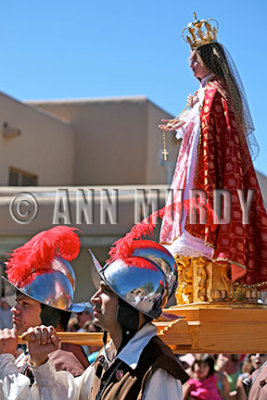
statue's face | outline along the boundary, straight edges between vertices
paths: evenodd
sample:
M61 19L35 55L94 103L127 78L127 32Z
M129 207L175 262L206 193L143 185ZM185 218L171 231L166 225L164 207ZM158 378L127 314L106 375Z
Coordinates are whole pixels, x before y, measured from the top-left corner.
M189 65L193 72L195 77L201 79L202 79L208 75L209 75L210 71L208 69L204 64L200 56L197 52L198 51L194 50L190 52Z

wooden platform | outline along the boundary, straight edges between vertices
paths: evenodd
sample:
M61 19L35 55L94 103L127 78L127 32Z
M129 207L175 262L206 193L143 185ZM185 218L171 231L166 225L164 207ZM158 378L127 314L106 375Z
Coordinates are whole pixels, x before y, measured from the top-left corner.
M158 329L159 335L175 352L182 353L194 352L199 353L267 353L267 308L263 305L255 305L251 304L247 305L235 303L216 303L216 305L211 305L204 303L190 305L176 306L164 311L176 315L184 316L186 318L174 321L154 322Z

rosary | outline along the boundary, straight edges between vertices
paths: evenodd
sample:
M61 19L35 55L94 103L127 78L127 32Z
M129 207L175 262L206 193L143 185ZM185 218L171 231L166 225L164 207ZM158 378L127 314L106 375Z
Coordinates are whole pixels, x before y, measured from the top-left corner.
M163 136L162 135L163 143L163 150L161 154L163 155L164 159L165 162L167 159L167 157L169 153L166 148L166 133L164 130L162 134Z

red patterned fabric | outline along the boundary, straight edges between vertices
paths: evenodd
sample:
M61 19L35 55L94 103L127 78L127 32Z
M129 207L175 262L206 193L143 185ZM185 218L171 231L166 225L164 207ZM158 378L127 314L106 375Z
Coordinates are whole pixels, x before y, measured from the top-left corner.
M232 280L238 280L241 284L248 285L260 284L259 289L267 288L267 217L255 172L245 138L238 125L234 115L226 99L225 92L220 82L214 80L207 85L204 101L201 113L201 131L198 150L198 158L195 179L195 188L204 190L207 197L208 204L213 208L213 189L226 189L231 193L232 205L232 218L230 224L218 225L217 229L212 231L209 225L190 224L187 219L186 230L193 235L201 238L214 249L213 262L230 262L232 269ZM249 218L249 224L242 224L242 210L237 189L242 189L246 195L248 189L253 189L254 193Z

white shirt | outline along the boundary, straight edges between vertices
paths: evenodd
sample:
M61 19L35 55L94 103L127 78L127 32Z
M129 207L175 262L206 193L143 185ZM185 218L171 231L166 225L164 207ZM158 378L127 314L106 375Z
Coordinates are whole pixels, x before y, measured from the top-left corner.
M0 399L11 400L89 400L95 371L94 365L89 366L85 372L80 377L74 378L69 372L63 371L57 372L49 359L44 365L37 367L32 367L36 382L30 388L30 380L25 376L18 373L14 358L11 354L0 355ZM182 387L181 382L170 375L165 370L159 369L149 378L144 391L143 400L182 400ZM146 324L135 335L115 358L117 357L129 365L132 369L136 368L138 361L143 350L153 336L157 335L157 328L151 324ZM109 357L115 352L112 343L107 346L107 356ZM105 356L103 349L102 354Z

